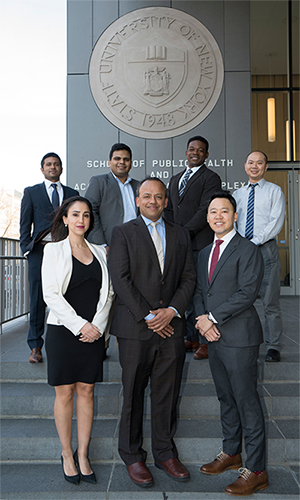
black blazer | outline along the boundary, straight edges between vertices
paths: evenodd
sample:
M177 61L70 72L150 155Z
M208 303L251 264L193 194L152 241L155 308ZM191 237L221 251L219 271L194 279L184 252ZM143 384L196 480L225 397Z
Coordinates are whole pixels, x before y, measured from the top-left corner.
M253 304L257 297L264 272L263 259L259 247L236 233L222 254L217 264L210 285L208 281L208 260L212 245L208 246L200 252L197 265L197 285L194 298L196 316L211 312L218 323L217 327L221 335L219 342L227 346L241 347L257 345L263 342L262 327L257 313Z
M221 190L221 180L218 174L207 168L206 165L202 165L200 169L194 174L188 182L183 194L179 200L178 182L183 174L183 171L171 178L169 187L168 200L168 205L164 212L166 220L180 225L184 227L189 231L192 241L192 249L199 251L213 241L213 232L207 222L207 206L211 196L217 191Z
M195 286L195 272L189 235L185 229L172 224L166 223L166 252L163 276L161 272L155 248L148 230L141 216L134 220L114 228L109 253L109 265L114 289L117 295L110 333L122 338L145 340L150 339L154 332L148 328L144 320L150 310L172 306L180 313L181 318L175 317L171 323L175 330L174 337L178 337L185 334L185 326L184 313L193 294Z
M44 182L40 184L25 188L23 197L21 202L20 223L20 244L23 254L32 250L36 241L39 240L43 233L47 234L51 229L55 214L54 210L46 190L45 184ZM64 200L79 194L76 190L67 186L62 186L64 193Z

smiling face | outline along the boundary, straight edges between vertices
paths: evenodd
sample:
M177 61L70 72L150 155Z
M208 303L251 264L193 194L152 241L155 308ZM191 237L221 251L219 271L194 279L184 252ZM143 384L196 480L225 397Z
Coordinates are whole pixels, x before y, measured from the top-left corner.
M234 208L229 199L225 198L215 198L210 204L208 208L207 221L219 240L223 237L228 233L234 228L234 222L237 220L238 216L237 212L234 212Z
M262 179L268 167L268 163L266 161L264 154L258 151L256 151L249 154L246 161L245 166L245 170L248 176L251 183L255 183Z
M131 168L131 162L132 164L130 153L126 150L118 150L113 152L112 157L109 161L109 166L111 170L118 179L123 183L127 180L128 174Z
M83 202L75 202L70 206L68 211L67 216L63 216L63 220L64 224L68 226L69 236L71 235L80 236L84 236L90 225L90 212L89 208L87 204Z
M206 144L201 141L197 140L190 142L188 148L186 152L186 156L188 161L188 164L189 168L201 166L209 155L208 151L206 149Z
M43 166L41 170L45 178L46 179L52 182L57 182L59 179L62 172L62 169L61 164L58 158L56 157L47 157L44 161Z
M154 222L158 220L161 216L164 209L167 205L168 200L165 195L165 189L161 182L156 181L152 180L146 180L141 186L139 190L139 195L136 199L136 203L137 207L139 207L141 215Z

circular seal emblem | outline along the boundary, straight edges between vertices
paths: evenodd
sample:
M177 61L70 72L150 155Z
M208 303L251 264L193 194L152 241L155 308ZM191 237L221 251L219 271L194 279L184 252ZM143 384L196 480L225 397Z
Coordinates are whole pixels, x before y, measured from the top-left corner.
M221 52L211 33L195 18L179 10L161 7L149 7L130 12L117 20L107 28L98 40L91 55L89 71L90 88L96 104L109 121L125 132L142 138L159 139L172 137L182 134L195 127L205 119L214 107L222 90L223 78L223 64Z

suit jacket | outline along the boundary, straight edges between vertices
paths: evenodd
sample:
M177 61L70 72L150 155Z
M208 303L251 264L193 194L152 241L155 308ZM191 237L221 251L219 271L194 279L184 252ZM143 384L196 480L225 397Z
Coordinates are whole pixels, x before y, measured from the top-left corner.
M55 214L54 210L46 190L45 184L44 182L40 184L25 188L23 197L21 202L20 223L20 244L23 254L29 251L32 251L35 243L43 233L47 234L51 229ZM64 193L63 200L67 199L80 193L77 191L67 186L62 186Z
M94 228L89 235L88 240L97 244L106 244L110 246L112 231L114 226L122 224L124 216L124 209L122 195L117 181L111 173L92 177L90 180L88 188L85 197L92 203L95 220ZM136 189L139 183L137 180L132 179L131 184L135 197Z
M191 177L180 199L179 198L179 181L184 172L182 172L172 177L170 181L167 207L164 212L166 220L170 221L185 227L189 232L192 239L192 249L199 251L213 241L213 232L207 222L207 206L212 194L221 189L221 180L218 174L207 168L206 165L202 165L200 169Z
M148 328L144 320L151 310L173 306L180 314L182 318L174 317L171 323L175 330L174 337L178 337L185 334L185 326L184 313L194 291L195 283L195 272L189 235L185 229L172 224L166 223L166 251L163 275L160 269L156 251L152 239L143 219L139 216L138 218L122 225L114 227L109 254L109 266L115 291L117 295L110 333L122 338L146 340L152 337L153 331Z
M208 260L212 245L208 246L200 252L197 265L197 285L194 297L196 316L211 312L218 323L217 327L221 335L219 342L227 346L241 347L258 345L263 342L262 327L257 313L253 304L257 297L264 272L262 255L259 247L236 233L222 254L217 264L210 285L208 281Z
M64 295L68 287L72 272L72 254L69 237L59 242L53 242L46 245L44 249L44 254L42 266L42 282L44 299L50 310L47 323L54 325L63 325L76 335L80 333L81 328L87 323L87 320L79 316L67 301L65 300ZM102 283L96 312L92 322L103 333L107 333L107 329L113 296L113 291L109 276L106 258L106 252L103 247L91 244L86 241L87 245L98 260L100 264L102 272Z

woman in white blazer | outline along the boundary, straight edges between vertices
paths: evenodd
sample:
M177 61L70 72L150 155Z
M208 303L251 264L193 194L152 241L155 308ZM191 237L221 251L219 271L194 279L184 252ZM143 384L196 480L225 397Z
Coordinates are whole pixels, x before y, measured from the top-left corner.
M108 272L105 249L101 246L91 244L85 239L93 227L93 217L92 206L88 200L79 196L67 199L60 208L55 218L52 229L52 242L45 245L42 269L42 282L44 299L50 310L47 322L46 348L48 373L48 383L55 387L56 395L54 410L55 421L62 447L61 461L65 480L77 485L80 480L91 483L97 483L88 458L88 450L94 414L94 384L103 380L103 361L105 349L105 335L108 331L110 311L113 298L113 291ZM71 445L73 402L76 391L76 400L78 448L73 455Z

